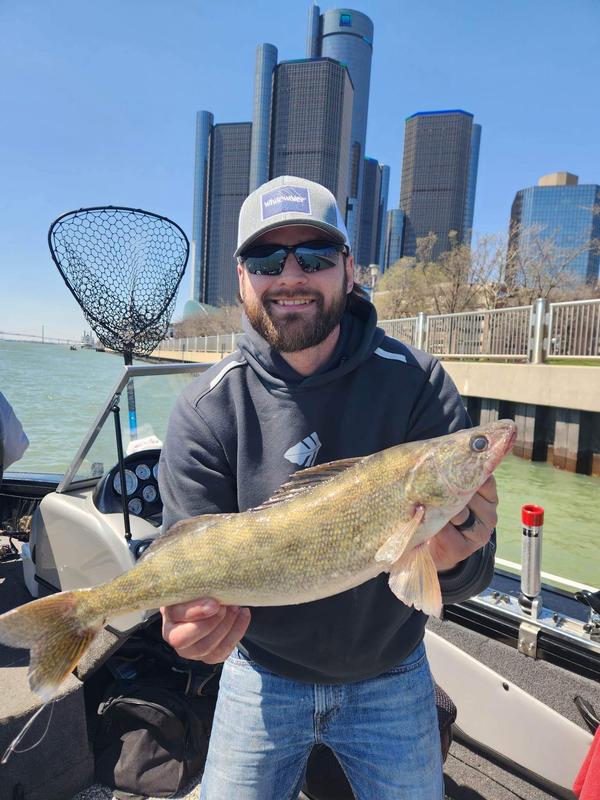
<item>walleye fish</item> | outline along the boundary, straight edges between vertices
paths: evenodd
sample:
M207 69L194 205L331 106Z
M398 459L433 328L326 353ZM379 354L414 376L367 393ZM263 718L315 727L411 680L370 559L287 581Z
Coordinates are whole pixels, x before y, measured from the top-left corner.
M179 522L152 544L132 568L113 580L95 587L66 591L27 603L0 616L0 643L30 649L29 684L45 700L51 699L107 620L120 614L210 596L229 606L270 606L304 603L333 595L357 586L383 572L389 572L389 588L403 602L429 614L440 615L442 602L436 567L425 543L464 507L511 448L517 433L513 421L504 420L429 440L400 444L369 456L338 461L299 471L265 503L246 512L204 515Z

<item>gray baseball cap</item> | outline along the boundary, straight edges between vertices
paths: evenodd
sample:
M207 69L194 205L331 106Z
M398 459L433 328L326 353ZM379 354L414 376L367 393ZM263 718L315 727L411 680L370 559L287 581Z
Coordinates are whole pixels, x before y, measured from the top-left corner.
M256 239L265 232L276 228L294 224L312 226L329 235L333 240L350 246L348 234L334 196L327 188L313 181L293 176L280 176L258 187L246 199L242 205L239 216L237 248L233 256L237 257Z

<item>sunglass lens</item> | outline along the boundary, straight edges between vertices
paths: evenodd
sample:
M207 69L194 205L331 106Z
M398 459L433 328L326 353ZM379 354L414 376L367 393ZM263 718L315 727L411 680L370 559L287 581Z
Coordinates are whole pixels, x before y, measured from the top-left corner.
M334 245L329 246L325 246L312 248L306 247L298 247L296 250L296 257L304 272L313 272L325 270L336 266L340 249Z
M281 249L273 250L269 248L256 248L243 256L243 260L247 270L252 274L259 275L273 276L282 273L286 252Z

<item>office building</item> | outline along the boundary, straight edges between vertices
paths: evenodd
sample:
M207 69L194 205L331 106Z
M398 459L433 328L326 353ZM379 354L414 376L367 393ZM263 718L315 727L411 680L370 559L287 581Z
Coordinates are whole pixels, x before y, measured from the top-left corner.
M373 23L366 15L355 10L343 8L327 11L321 15L319 5L313 5L309 12L307 54L310 58L329 57L347 66L354 89L354 101L352 115L348 201L345 213L350 240L356 252L360 226L360 206L365 150L373 41Z
M236 245L239 209L249 192L250 157L252 126L250 122L240 123L213 124L213 116L208 112L199 112L197 116L192 257L192 298L200 302L216 306L236 303L238 289L236 262L233 254Z
M269 180L269 146L272 97L273 73L277 65L278 52L274 45L265 43L257 46L255 72L250 172L249 187L250 192Z
M321 183L335 195L340 209L345 208L347 196L351 127L352 121L353 88L347 68L331 58L311 58L282 62L275 68L272 100L269 178L274 178L283 175L295 175Z
M360 225L357 248L354 254L356 263L365 268L371 264L383 265L383 243L385 236L385 218L387 211L387 207L389 184L389 167L378 163L376 159L366 157L363 172L363 184L361 200L361 208Z
M578 176L564 171L540 177L537 186L529 187L517 192L511 208L509 251L521 251L525 261L531 256L535 241L545 237L553 240L547 256L556 261L555 267L568 263L567 269L576 283L595 284L599 278L600 254L592 242L600 240L600 184L578 184ZM504 279L509 281L511 276L505 274ZM508 262L514 265L512 257Z
M450 248L449 233L455 231L458 243L470 243L475 195L481 127L473 125L473 115L461 110L445 110L412 114L406 121L400 200L400 207L405 213L403 256L415 256L417 240L433 232L438 237L433 252L433 259Z
M198 111L196 115L194 189L192 229L192 237L190 247L191 280L190 293L191 299L200 300L202 293L203 255L206 208L206 185L208 165L208 146L210 134L214 123L213 114L207 111Z
M391 209L387 214L387 221L385 229L385 240L383 262L383 272L391 267L402 257L404 226L404 212L400 209Z

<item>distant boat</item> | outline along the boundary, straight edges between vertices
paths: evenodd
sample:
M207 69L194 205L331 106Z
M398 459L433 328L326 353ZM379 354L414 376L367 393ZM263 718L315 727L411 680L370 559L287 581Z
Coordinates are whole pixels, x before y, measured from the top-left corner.
M79 348L75 345L70 345L70 350L75 351Z

